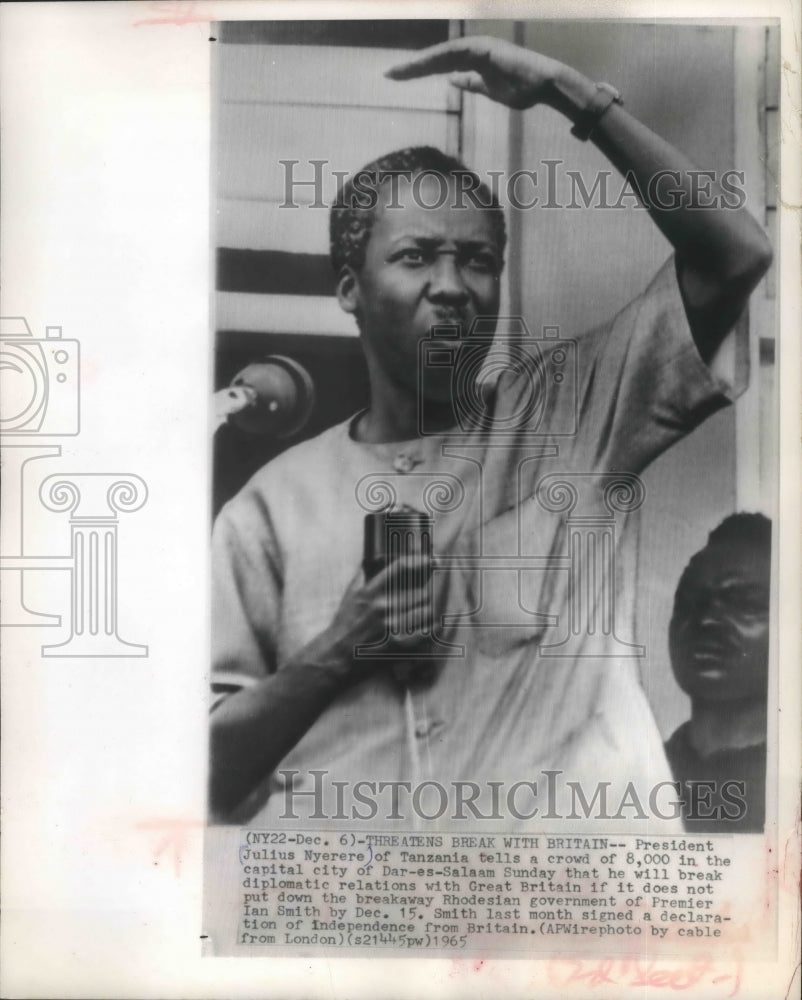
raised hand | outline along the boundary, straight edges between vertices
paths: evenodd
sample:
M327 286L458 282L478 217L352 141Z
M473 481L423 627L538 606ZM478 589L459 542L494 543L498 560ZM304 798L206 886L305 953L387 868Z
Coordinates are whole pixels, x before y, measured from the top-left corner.
M447 573L439 573L432 577L432 562L419 556L397 558L370 580L364 581L361 571L354 577L330 625L319 639L327 652L326 658L347 667L353 679L363 676L366 669L374 669L378 665L354 658L355 648L381 642L389 633L401 660L404 654L426 644L435 620L436 611L443 603Z
M392 80L405 80L435 74L449 74L450 83L461 89L484 95L493 100L516 109L529 108L539 103L551 103L555 96L553 84L564 67L557 61L532 51L492 37L467 37L453 40L424 49L406 62L395 65L384 74Z

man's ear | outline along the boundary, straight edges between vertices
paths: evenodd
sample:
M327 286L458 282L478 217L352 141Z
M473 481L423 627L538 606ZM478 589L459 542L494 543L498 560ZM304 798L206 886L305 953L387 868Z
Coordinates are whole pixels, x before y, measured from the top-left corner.
M354 314L358 312L360 300L359 278L351 266L345 265L342 269L336 283L336 294L341 307L346 313Z

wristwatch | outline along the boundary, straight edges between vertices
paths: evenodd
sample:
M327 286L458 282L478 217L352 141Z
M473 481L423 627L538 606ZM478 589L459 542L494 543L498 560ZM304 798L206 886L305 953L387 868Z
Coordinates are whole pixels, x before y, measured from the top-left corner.
M604 82L600 82L595 85L595 94L586 108L582 111L572 129L571 134L582 141L586 141L601 118L613 103L624 104L620 92L610 84Z

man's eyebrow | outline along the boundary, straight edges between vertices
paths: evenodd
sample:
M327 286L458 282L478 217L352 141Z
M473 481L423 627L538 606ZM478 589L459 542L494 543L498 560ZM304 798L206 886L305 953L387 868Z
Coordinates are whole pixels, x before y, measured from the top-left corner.
M690 583L687 589L693 592L701 590L707 592L720 592L728 594L732 592L761 594L768 593L768 584L761 581L747 580L737 575L728 575L712 581L701 582L697 581Z
M436 237L417 233L412 231L402 233L392 240L393 245L411 241L421 245L430 245L435 246L440 244L446 240L442 237Z
M423 248L436 248L444 243L451 242L455 243L458 248L471 250L486 249L497 250L497 245L495 240L488 238L474 238L462 240L448 237L424 235L411 232L401 234L392 241L393 246L408 242L412 242Z
M721 587L730 590L737 590L747 592L762 592L768 590L768 584L758 581L744 580L735 578L726 580L721 583Z

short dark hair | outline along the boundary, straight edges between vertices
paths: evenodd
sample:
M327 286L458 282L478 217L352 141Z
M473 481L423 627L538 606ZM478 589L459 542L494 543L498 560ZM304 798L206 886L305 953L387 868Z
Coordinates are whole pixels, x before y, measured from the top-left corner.
M766 556L770 557L771 547L772 521L761 513L738 512L727 517L714 529L709 533L707 545L745 545Z
M727 517L709 533L706 545L692 556L682 572L675 592L674 605L675 614L684 590L691 575L703 559L710 547L723 546L740 549L746 562L753 565L763 565L765 560L770 560L772 521L760 513L738 512Z
M417 146L395 151L371 161L345 181L339 190L330 212L330 257L336 276L346 264L358 272L364 263L367 244L375 217L375 210L380 189L392 176L429 172L444 176L465 176L470 184L462 189L473 205L489 210L502 263L506 242L506 226L503 212L497 198L479 176L458 159L430 146Z

